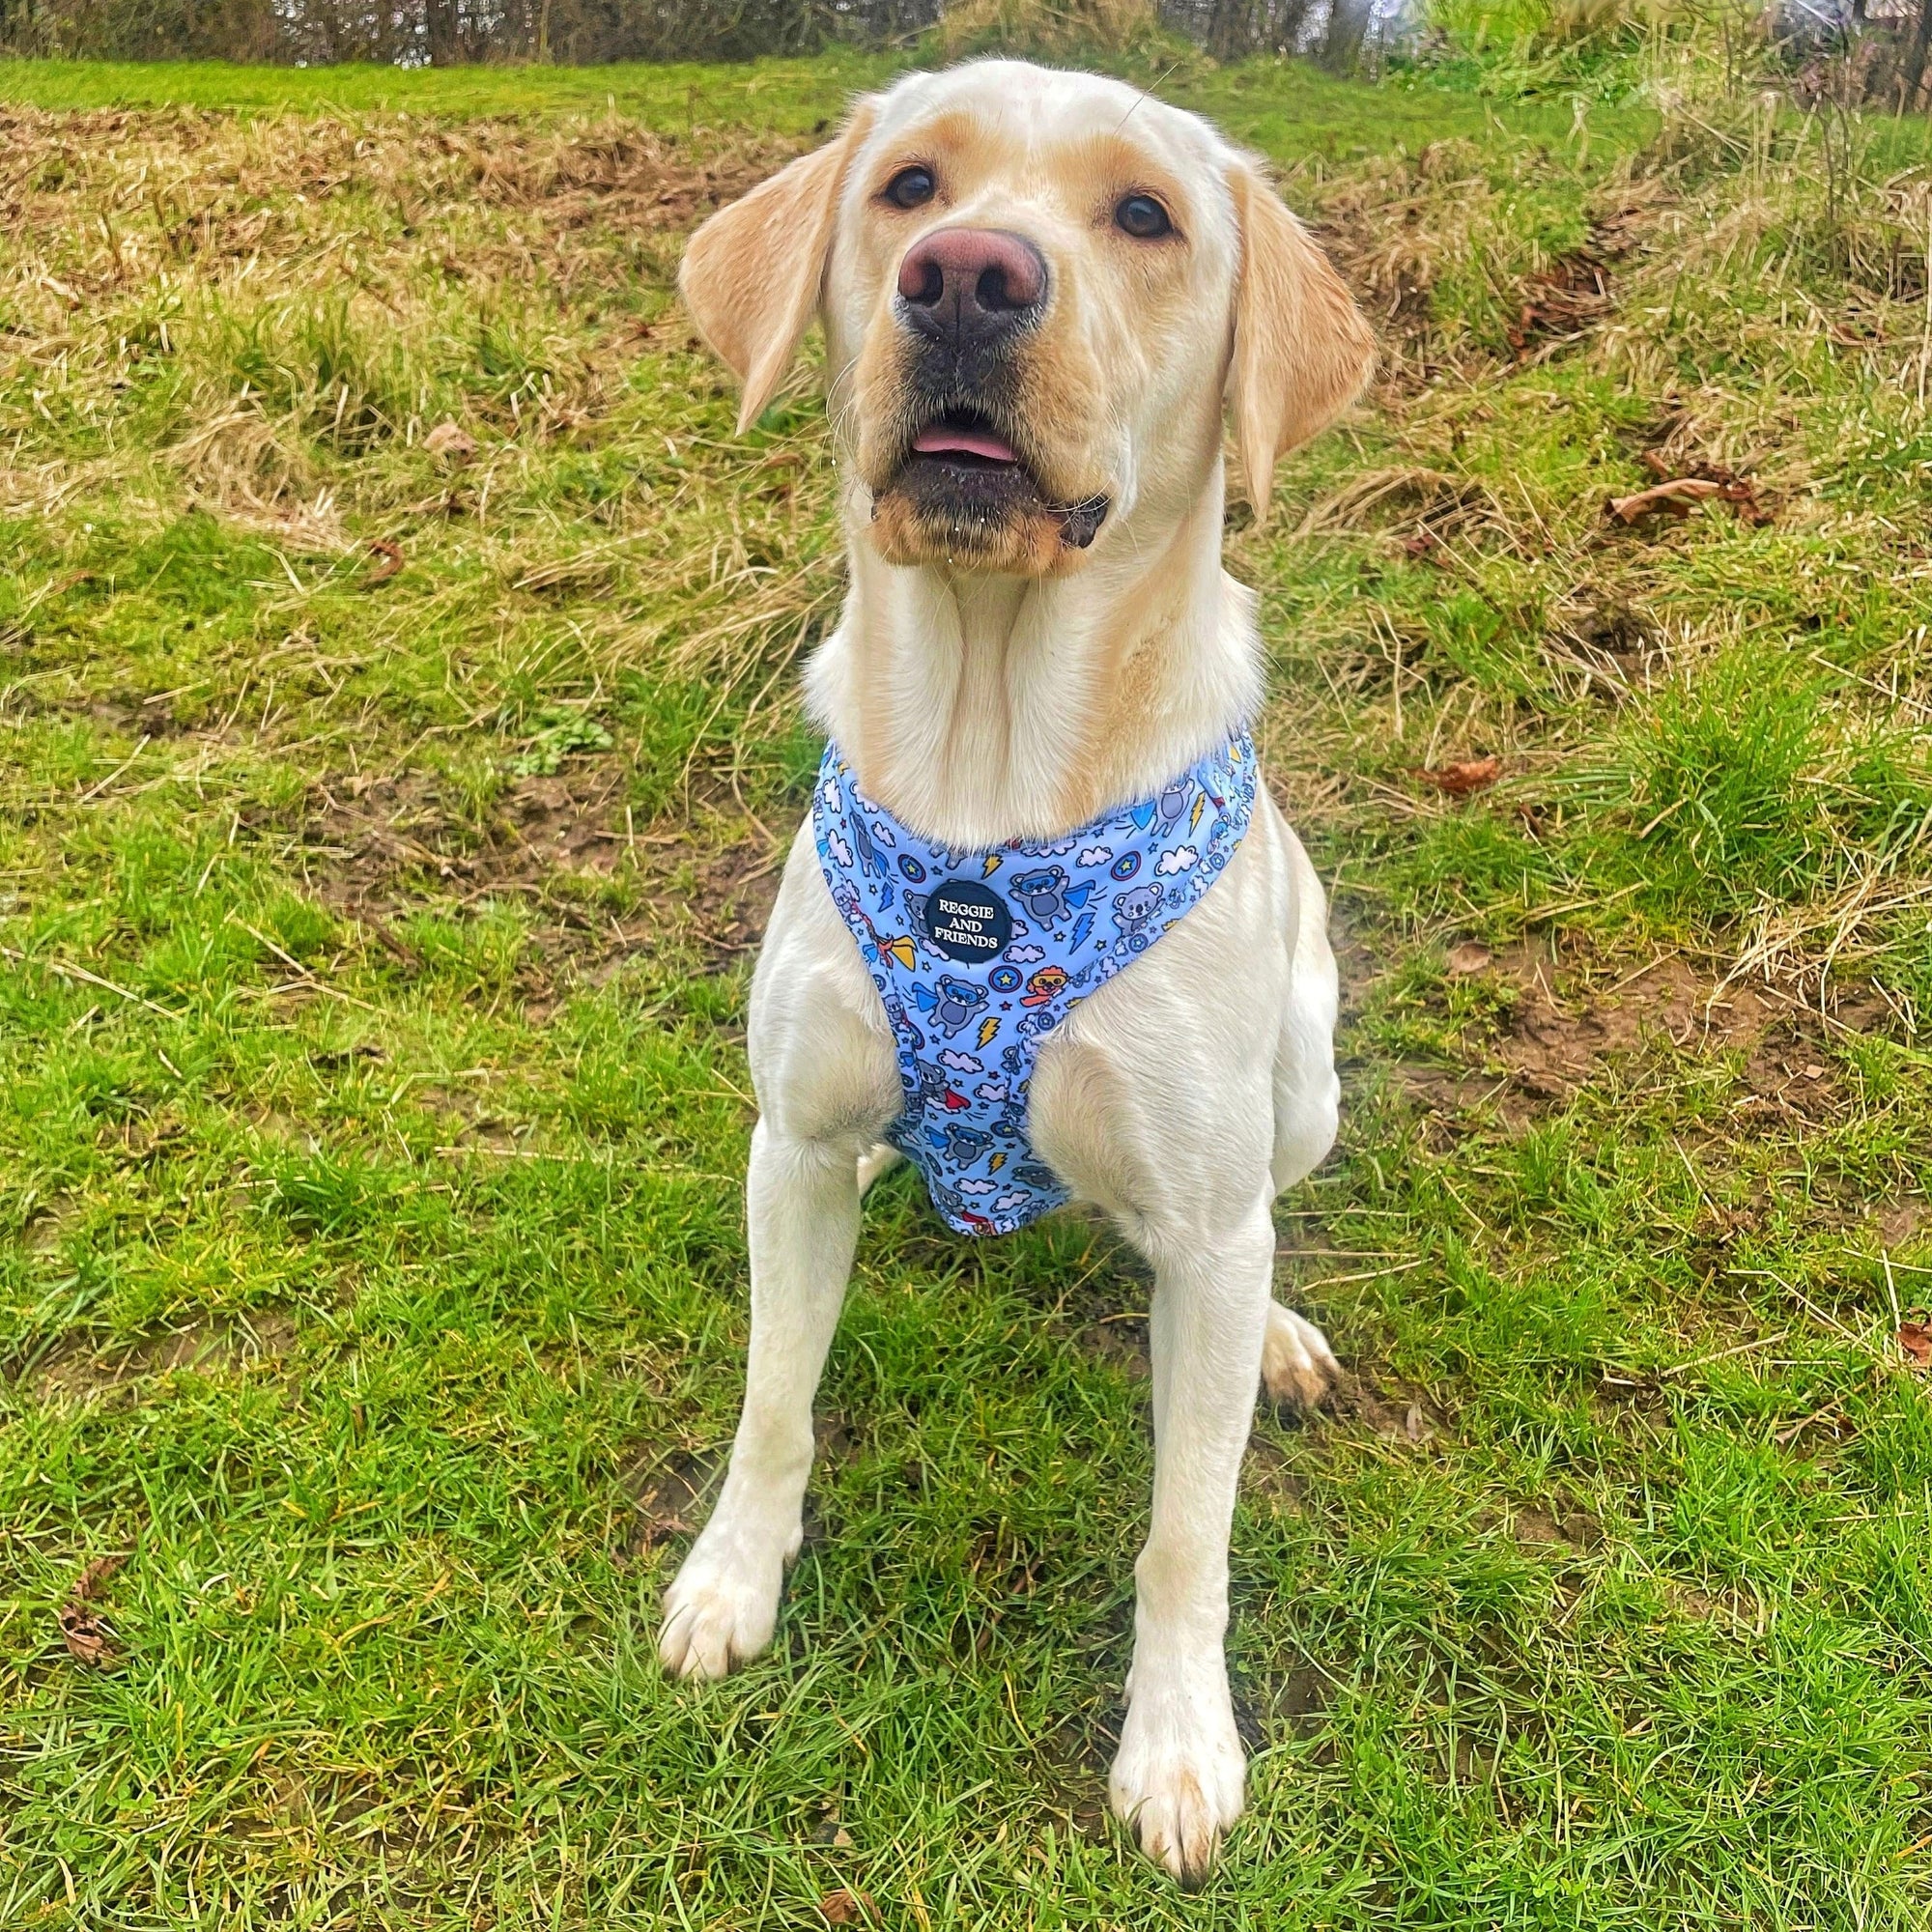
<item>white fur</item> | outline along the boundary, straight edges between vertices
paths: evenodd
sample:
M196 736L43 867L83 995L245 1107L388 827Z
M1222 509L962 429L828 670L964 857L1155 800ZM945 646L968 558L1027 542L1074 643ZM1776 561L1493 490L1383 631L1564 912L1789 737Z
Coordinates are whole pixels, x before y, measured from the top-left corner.
M1230 1524L1258 1380L1298 1403L1319 1400L1336 1367L1320 1330L1271 1302L1274 1196L1321 1161L1336 1134L1335 977L1321 887L1299 842L1264 790L1247 836L1224 873L1179 927L1075 1009L1039 1052L1030 1098L1036 1149L1081 1199L1109 1213L1155 1269L1151 1321L1156 1466L1150 1531L1141 1557L1128 1710L1110 1783L1113 1806L1151 1855L1179 1876L1197 1876L1242 1807L1244 1772L1224 1662ZM1105 748L1112 802L1150 795L1255 707L1262 680L1254 597L1220 570L1219 388L1228 356L1217 317L1208 355L1168 409L1211 416L1212 445L1182 493L1123 490L1089 569L1047 580L993 579L885 564L866 544L863 491L850 492L851 589L843 620L813 662L808 687L817 720L845 747L864 746L866 788L927 837L975 845L1072 829L1053 820L1077 723L1104 710L1103 637L1121 609L1158 594L1169 607L1155 703ZM667 1596L660 1652L672 1672L715 1677L771 1639L785 1563L797 1550L812 1445L812 1400L855 1253L863 1188L884 1163L878 1143L903 1104L892 1036L875 988L826 889L807 825L793 844L751 993L750 1062L759 1106L748 1184L753 1325L746 1401L720 1501ZM1201 221L1230 222L1217 184L1227 152L1204 125L1090 77L1059 75L1027 101L1028 112L1115 125L1125 108L1200 188ZM1009 100L1024 70L988 66L909 83L886 99L880 142L935 101ZM1215 230L1203 273L1225 306L1236 243ZM829 300L835 395L863 321L841 322ZM992 196L982 215L1017 219Z

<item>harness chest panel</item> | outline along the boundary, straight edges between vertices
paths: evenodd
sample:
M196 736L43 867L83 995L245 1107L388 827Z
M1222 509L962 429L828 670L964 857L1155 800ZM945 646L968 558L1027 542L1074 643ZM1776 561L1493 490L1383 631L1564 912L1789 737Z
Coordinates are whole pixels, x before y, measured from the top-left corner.
M968 851L933 844L912 833L861 793L837 745L827 746L812 801L817 856L836 906L852 931L894 1030L907 1106L888 1137L923 1172L934 1206L954 1230L971 1235L1009 1233L1069 1199L1068 1190L1034 1151L1028 1132L1028 1093L1037 1047L1078 1003L1127 966L1182 918L1225 867L1251 821L1258 777L1253 742L1243 733L1218 747L1152 796L1058 838Z

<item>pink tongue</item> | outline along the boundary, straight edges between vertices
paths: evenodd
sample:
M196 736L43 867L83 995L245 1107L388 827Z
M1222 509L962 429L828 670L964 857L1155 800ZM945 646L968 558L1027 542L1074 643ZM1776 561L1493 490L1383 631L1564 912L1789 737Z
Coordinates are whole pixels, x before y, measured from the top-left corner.
M1007 442L988 433L935 424L921 432L913 445L918 454L965 453L995 462L1017 463L1016 453Z

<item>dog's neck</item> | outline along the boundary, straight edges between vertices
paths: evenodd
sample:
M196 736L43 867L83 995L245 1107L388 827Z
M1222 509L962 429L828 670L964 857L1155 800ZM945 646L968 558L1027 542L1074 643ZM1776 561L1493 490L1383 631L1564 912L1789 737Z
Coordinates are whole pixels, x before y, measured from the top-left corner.
M1065 834L1117 806L1149 796L1255 711L1262 684L1253 595L1221 570L1222 492L1219 470L1181 521L1149 536L1123 528L1089 565L1065 577L1026 580L884 564L858 527L850 540L851 583L840 623L814 657L806 681L810 711L852 761L861 790L924 838L971 849Z

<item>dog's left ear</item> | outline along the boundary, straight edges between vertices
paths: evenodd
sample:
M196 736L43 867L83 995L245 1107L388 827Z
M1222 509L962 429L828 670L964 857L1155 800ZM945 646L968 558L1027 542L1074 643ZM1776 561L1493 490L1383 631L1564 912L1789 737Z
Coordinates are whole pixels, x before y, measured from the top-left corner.
M1329 426L1363 389L1373 369L1376 346L1368 324L1325 255L1278 197L1257 165L1242 159L1231 169L1230 182L1242 243L1229 385L1244 480L1258 523L1265 520L1277 459Z
M745 385L737 427L741 434L754 422L775 396L818 305L839 193L850 156L863 139L873 116L864 103L836 140L790 164L709 219L691 237L678 276L681 295L703 338Z

